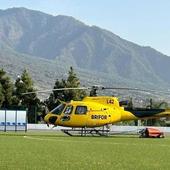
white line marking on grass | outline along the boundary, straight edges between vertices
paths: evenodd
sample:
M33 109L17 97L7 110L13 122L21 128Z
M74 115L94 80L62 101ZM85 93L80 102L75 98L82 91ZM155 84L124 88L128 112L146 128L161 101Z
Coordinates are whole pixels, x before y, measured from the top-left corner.
M60 140L62 139L57 140L57 139L46 138L34 137L28 136L24 136L24 138L29 139L35 140L48 141L66 141L64 140Z
M128 143L114 142L98 141L92 142L94 141L81 140L83 141L67 140L69 139L65 140L60 139L56 138L58 139L44 138L36 137L26 136L22 136L26 139L35 140L47 141L62 142L68 142L75 143L79 143L83 142L81 143L94 144L104 144L117 145L130 146L128 145L133 146L147 146L151 147L154 146L158 147L156 146L166 147L170 147L170 145L162 144L155 144L155 145L147 143Z
M65 140L60 139L56 138L58 139L45 138L35 137L27 136L23 136L24 138L28 139L37 140L48 141L52 141L59 142L57 141L62 142L80 142L91 143L88 141L79 141Z

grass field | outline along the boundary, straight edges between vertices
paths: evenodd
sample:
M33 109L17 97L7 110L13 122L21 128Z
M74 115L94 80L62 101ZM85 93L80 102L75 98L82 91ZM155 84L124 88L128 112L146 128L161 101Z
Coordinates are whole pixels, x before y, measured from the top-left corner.
M0 170L47 170L45 169L52 170L114 170L112 169L118 170L122 169L123 170L129 169L130 170L152 170L150 169L158 170L156 169L169 170L170 168L170 138L168 137L161 139L143 139L136 136L124 136L102 137L70 137L59 134L53 133L42 132L12 133L6 133L0 132Z

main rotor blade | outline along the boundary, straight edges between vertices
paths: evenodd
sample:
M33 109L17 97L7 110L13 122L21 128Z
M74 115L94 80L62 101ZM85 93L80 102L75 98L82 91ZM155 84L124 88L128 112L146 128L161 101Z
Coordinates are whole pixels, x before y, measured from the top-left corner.
M88 87L81 87L75 88L77 87L67 88L60 88L45 90L38 90L34 92L30 92L22 93L22 95L32 94L37 93L46 93L56 91L72 90L90 90L94 89L99 90L120 90L135 91L139 92L154 93L160 93L170 95L170 91L166 92L168 91L162 91L154 89L155 90L149 89L143 89L137 88L121 87L107 87L95 85L96 86Z
M143 89L135 88L121 87L104 87L102 88L103 90L108 89L119 90L123 90L136 91L149 92L154 92L157 90L151 90Z
M61 88L46 90L41 90L33 92L30 92L22 93L22 95L32 94L37 93L46 93L54 91L58 91L71 90L85 90L89 89L84 87L80 87L78 88Z
M106 89L117 90L121 90L134 91L145 92L154 93L158 93L169 94L170 96L170 90L169 92L157 90L156 89L152 90L154 89L143 89L135 88L121 87L102 87L102 90L106 90L104 89L108 90Z

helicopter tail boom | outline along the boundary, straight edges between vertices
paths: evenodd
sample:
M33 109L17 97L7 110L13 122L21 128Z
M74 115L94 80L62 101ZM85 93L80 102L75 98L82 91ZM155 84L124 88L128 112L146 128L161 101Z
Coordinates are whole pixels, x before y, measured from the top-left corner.
M170 109L154 109L138 108L130 109L128 108L124 108L126 109L122 112L122 116L121 118L122 122L124 120L131 120L146 119L154 119L164 117L170 117Z

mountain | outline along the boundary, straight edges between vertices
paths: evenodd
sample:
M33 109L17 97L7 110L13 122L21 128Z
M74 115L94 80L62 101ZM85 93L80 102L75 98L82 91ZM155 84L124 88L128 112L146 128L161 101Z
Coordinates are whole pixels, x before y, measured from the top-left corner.
M0 10L0 67L4 68L14 77L22 71L25 67L29 70L35 79L35 81L39 87L45 88L48 86L52 86L57 77L63 77L70 66L73 66L84 84L96 84L128 86L138 87L167 88L170 84L170 78L169 74L170 70L170 57L163 54L150 47L144 47L123 39L109 31L100 28L96 26L89 26L71 17L65 16L54 16L43 13L39 11L30 10L25 8L11 8L6 10Z

